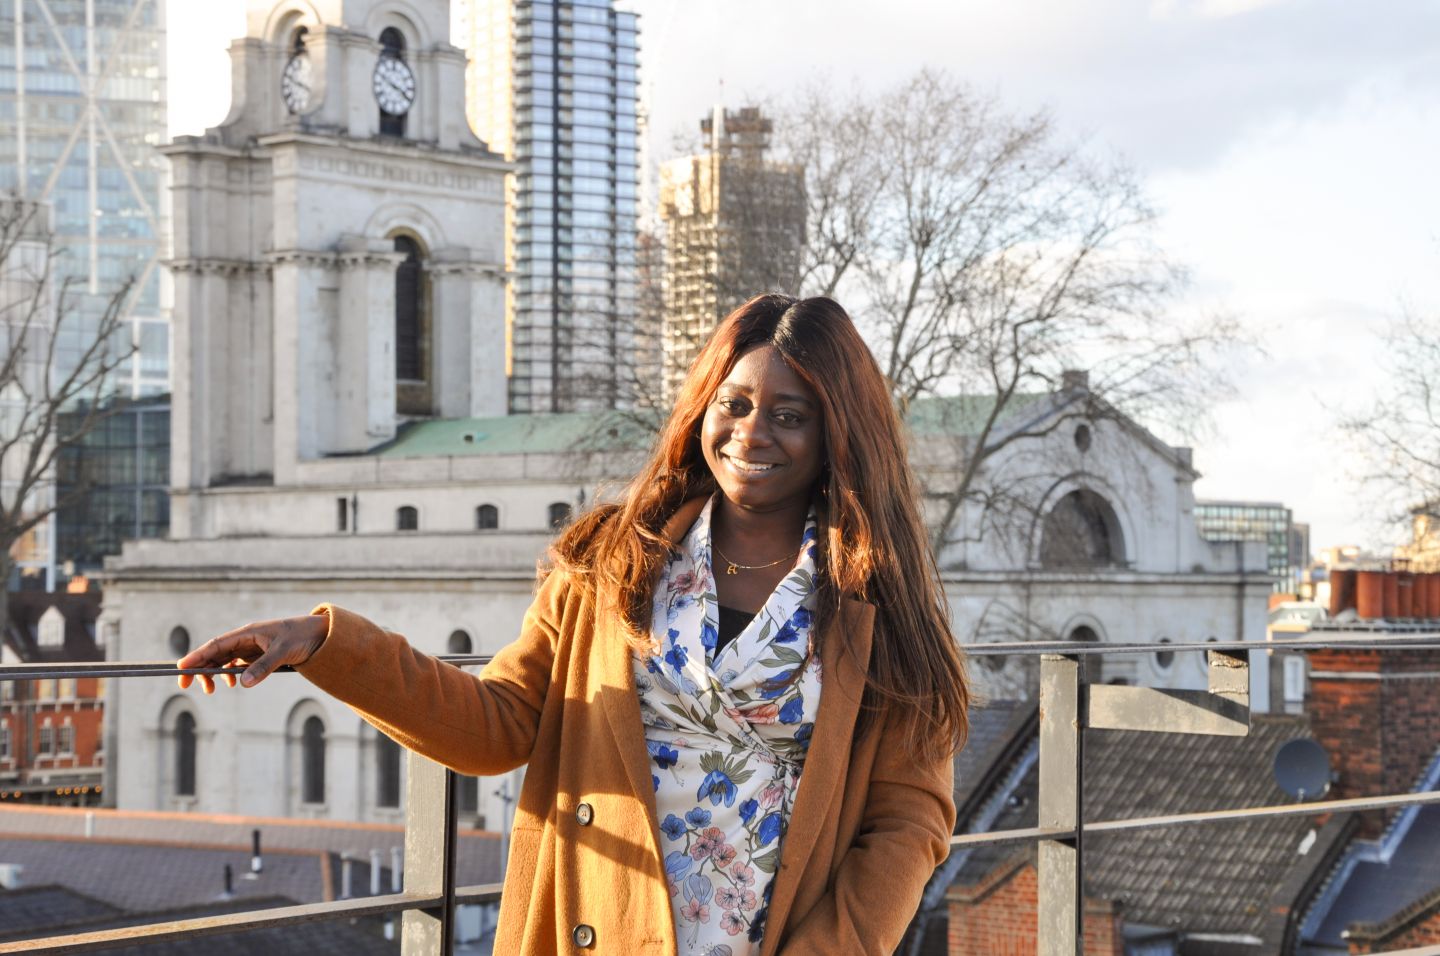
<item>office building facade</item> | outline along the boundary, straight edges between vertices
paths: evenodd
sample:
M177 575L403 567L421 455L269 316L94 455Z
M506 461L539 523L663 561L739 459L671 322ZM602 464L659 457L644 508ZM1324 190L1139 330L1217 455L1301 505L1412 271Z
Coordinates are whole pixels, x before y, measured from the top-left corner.
M1294 528L1291 510L1280 503L1206 500L1196 502L1195 517L1198 530L1206 540L1215 543L1252 541L1266 543L1267 567L1274 580L1274 590L1283 593L1294 593L1298 586L1298 577L1302 565L1295 560L1292 552L1308 549L1308 542L1302 545L1292 541Z
M513 276L507 303L509 407L515 414L580 411L629 406L635 392L636 226L638 182L637 79L638 17L614 9L611 0L463 0L456 5L453 36L467 49L467 114L475 134L518 166L508 185L507 261Z

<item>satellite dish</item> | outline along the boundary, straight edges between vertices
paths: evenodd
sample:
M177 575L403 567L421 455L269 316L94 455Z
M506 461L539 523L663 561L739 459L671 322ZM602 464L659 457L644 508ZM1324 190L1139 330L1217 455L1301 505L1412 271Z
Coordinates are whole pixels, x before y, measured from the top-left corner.
M1298 738L1289 741L1278 748L1273 758L1273 772L1276 782L1283 791L1300 801L1322 797L1328 790L1331 778L1330 762L1326 750L1311 738Z

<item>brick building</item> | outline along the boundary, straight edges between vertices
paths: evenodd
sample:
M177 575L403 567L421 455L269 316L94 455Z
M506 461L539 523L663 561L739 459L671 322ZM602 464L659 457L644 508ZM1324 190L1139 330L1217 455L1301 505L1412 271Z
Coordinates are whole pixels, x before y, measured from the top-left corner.
M1393 812L1272 817L1090 835L1085 838L1085 953L1112 956L1221 956L1383 952L1440 942L1440 805L1415 805ZM1318 741L1331 759L1330 799L1440 790L1440 650L1374 652L1353 648L1308 652L1304 712L1253 716L1249 737L1234 738L1091 730L1086 733L1084 811L1089 822L1293 803L1275 782L1271 766L1278 747L1296 738ZM999 845L959 848L937 874L926 897L935 916L908 956L1035 953L1037 871L1034 846ZM998 701L975 713L971 744L956 763L957 833L1034 827L1039 793L1035 704ZM1343 632L1316 632L1309 636L1343 637ZM1367 625L1415 630L1411 624Z
M99 804L102 798L104 699L104 680L94 678L54 678L29 681L0 681L0 803L17 801L78 806ZM99 592L57 593L26 591L9 595L9 619L0 640L4 664L97 661L105 657L96 641L95 623L101 609Z

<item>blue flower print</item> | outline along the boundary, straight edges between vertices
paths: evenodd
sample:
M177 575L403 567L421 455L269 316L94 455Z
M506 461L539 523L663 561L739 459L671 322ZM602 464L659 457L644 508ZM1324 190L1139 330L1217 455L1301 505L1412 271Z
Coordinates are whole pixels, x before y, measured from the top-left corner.
M763 847L774 841L781 833L781 815L777 812L772 812L762 819L758 829L759 845Z
M793 736L796 741L805 746L808 747L813 731L813 723L804 723L796 731Z
M797 696L784 705L779 712L779 719L782 724L794 724L800 722L803 716L804 704L803 698Z
M680 644L674 644L665 655L665 660L678 674L684 667L688 659L688 654L684 646Z
M702 801L707 797L711 800L712 806L717 806L723 798L726 807L732 807L738 793L737 787L725 773L719 770L713 770L707 774L697 791L697 799Z
M645 659L645 664L647 671L653 674L659 674L661 670L661 665L658 658L654 657L649 657Z
M676 611L684 610L694 603L695 599L688 595L682 595L675 598L671 606Z
M707 621L702 625L701 632L701 641L704 647L713 652L718 643L718 634L716 628Z
M748 825L757 811L759 806L758 801L754 799L749 799L741 803L739 809L739 813L743 823Z
M667 815L665 819L660 825L660 829L669 840L679 840L684 836L687 830L686 823L672 813Z
M652 786L654 792L658 793L660 784L660 780L658 775L652 775Z
M796 628L807 628L811 626L813 618L810 610L804 607L799 607L793 613L788 623Z
M702 828L708 825L711 820L711 812L700 807L696 807L686 813L685 818L686 822L691 826L697 828Z
M684 884L684 894L687 900L697 900L702 904L708 903L713 894L714 888L710 879L702 874L697 873L688 877Z
M656 764L663 770L674 766L678 759L678 751L663 744L647 741L647 746Z
M792 622L786 622L776 633L774 637L775 643L782 644L788 644L793 642L799 637L799 632Z
M694 862L688 853L681 850L676 850L668 854L665 860L665 868L668 876L677 882L685 877Z
M762 685L760 691L761 698L768 700L773 700L787 692L791 686L795 671L790 670L775 674Z

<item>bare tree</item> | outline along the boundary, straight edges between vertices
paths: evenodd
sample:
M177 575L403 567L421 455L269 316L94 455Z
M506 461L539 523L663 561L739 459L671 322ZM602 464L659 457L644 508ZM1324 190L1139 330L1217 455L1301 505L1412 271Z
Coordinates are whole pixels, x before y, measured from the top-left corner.
M876 95L817 87L801 94L779 123L788 160L805 168L808 238L803 266L804 293L840 296L860 322L907 418L925 399L946 398L962 422L941 423L937 433L952 435L954 467L925 474L937 553L964 535L983 533L962 521L965 510L978 507L989 521L1011 521L1033 504L1033 497L985 478L985 464L1004 448L1080 419L1127 416L1182 425L1199 420L1198 411L1229 387L1219 357L1241 340L1236 322L1223 316L1183 322L1168 311L1186 277L1154 242L1155 214L1127 166L1090 157L1081 146L1065 144L1047 113L1017 116L945 74L926 69L898 87ZM1017 422L1016 409L1038 395L1072 395L1034 425ZM1068 369L1087 369L1082 390L1064 378Z
M1361 455L1363 470L1359 476L1364 486L1389 508L1389 518L1399 524L1414 515L1430 517L1440 514L1440 320L1408 310L1389 327L1384 338L1384 390L1376 394L1361 411L1344 417L1341 424Z
M78 337L78 347L68 355L62 354L67 332L81 324L82 285L73 278L60 278L57 260L61 252L50 230L44 206L12 200L0 201L0 624L8 620L8 581L14 566L14 550L39 524L86 490L82 485L62 498L55 493L55 466L62 452L81 441L110 410L103 399L117 372L129 359L134 349L121 334L126 326L124 313L133 285L127 281L104 301Z

